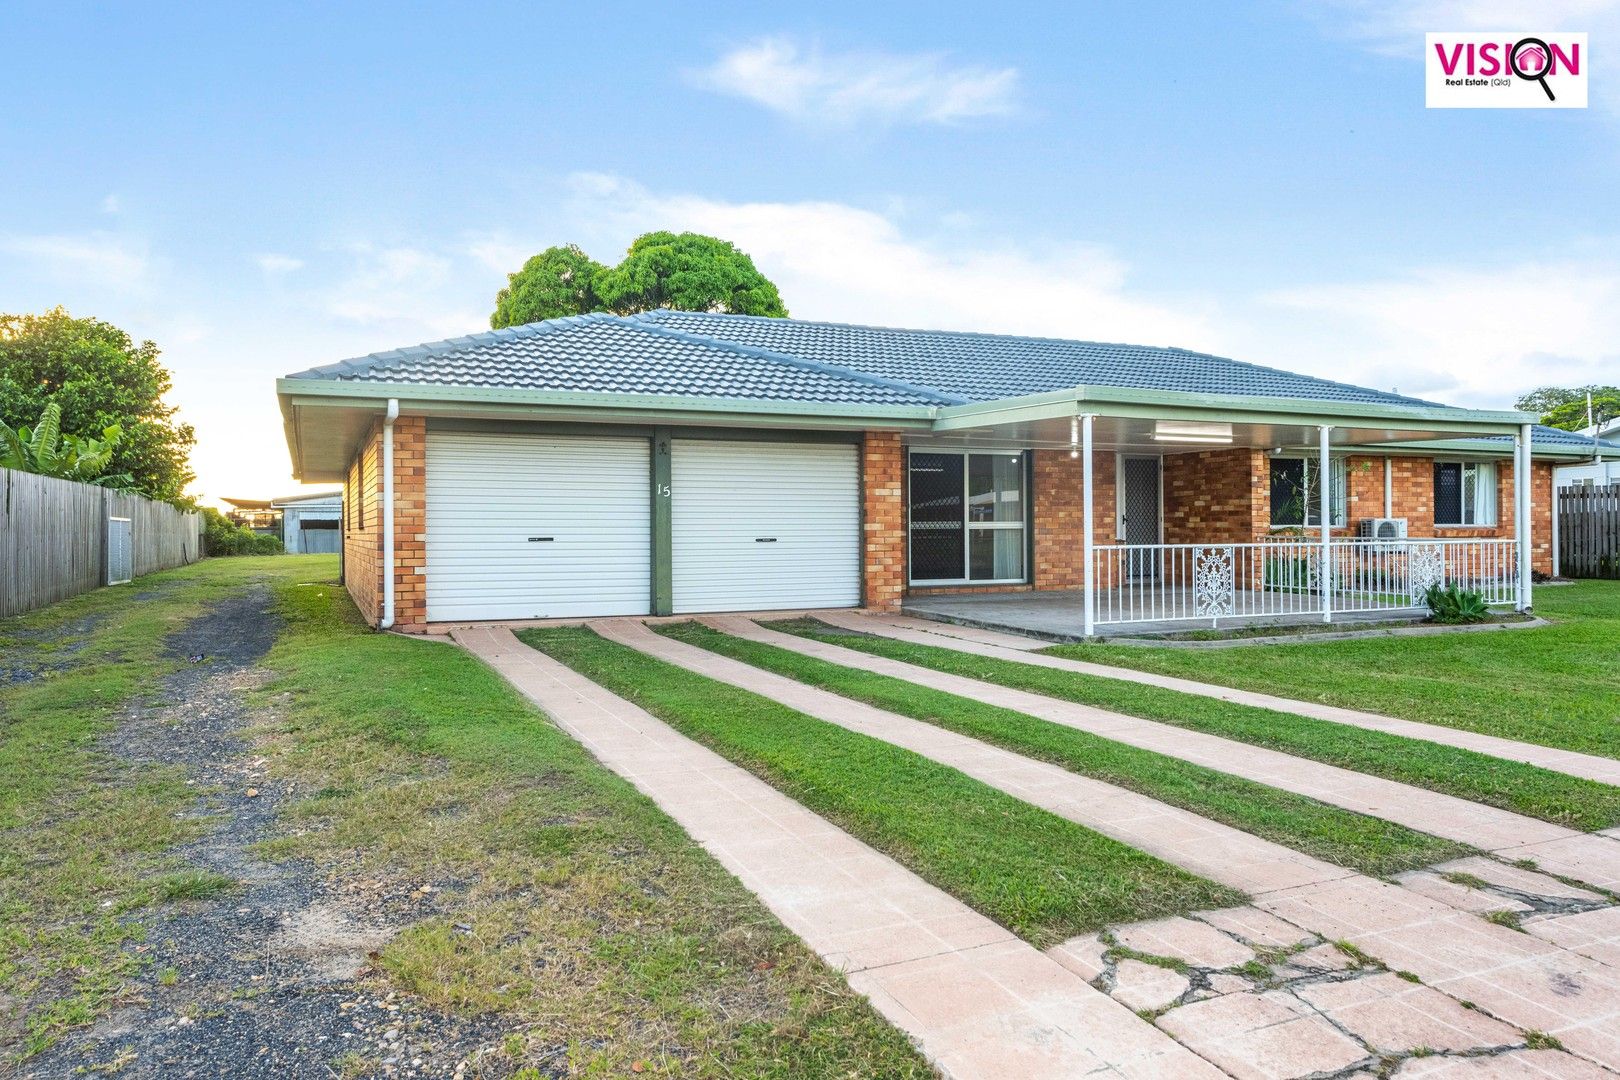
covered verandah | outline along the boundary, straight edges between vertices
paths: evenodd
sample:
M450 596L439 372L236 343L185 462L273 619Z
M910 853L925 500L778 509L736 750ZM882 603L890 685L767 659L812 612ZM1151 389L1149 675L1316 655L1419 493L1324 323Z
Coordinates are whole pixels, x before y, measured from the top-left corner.
M1455 584L1481 593L1491 606L1528 610L1531 598L1530 519L1530 418L1521 413L1103 388L943 410L930 434L907 439L911 453L957 449L1037 451L1069 458L1069 467L1035 476L1032 559L1055 543L1070 545L1079 571L1070 582L1031 577L1021 591L931 587L913 577L904 606L915 613L993 623L1022 608L1023 622L1058 637L1265 623L1361 621L1421 613L1429 586ZM1387 531L1364 536L1343 510L1343 460L1383 460L1382 506L1362 507L1362 519L1402 519L1391 476L1398 460L1453 452L1490 454L1482 436L1512 447L1511 529L1469 530L1455 537ZM1276 478L1288 472L1267 466L1277 460L1293 466L1302 481L1296 522L1278 528L1270 512ZM1055 497L1040 485L1077 485L1075 526L1066 531L1043 519L1039 501ZM1216 471L1234 494L1227 498L1200 489L1217 485ZM1167 505L1167 485L1178 502L1198 508L1193 514Z

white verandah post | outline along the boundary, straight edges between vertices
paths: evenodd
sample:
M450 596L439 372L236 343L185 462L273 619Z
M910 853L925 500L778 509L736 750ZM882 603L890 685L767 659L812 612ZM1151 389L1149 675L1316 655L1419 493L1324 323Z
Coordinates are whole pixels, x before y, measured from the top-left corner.
M1331 425L1319 426L1319 460L1317 477L1320 520L1320 558L1319 581L1322 605L1322 622L1331 623L1332 608L1333 578L1330 546L1331 532L1331 486L1330 439Z
M1530 610L1531 604L1531 476L1533 465L1533 426L1524 423L1516 440L1516 459L1514 467L1515 493L1515 537L1517 541L1518 577L1516 609L1521 612Z
M1082 494L1083 498L1082 526L1084 614L1084 635L1089 638L1095 633L1096 593L1094 543L1093 470L1093 414L1081 415Z

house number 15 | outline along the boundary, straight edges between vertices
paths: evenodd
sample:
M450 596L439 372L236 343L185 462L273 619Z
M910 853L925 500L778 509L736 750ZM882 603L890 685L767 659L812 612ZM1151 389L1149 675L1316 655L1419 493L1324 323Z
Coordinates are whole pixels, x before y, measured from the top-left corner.
M671 494L671 487L667 484L659 484L654 486L656 493L659 497L668 498Z

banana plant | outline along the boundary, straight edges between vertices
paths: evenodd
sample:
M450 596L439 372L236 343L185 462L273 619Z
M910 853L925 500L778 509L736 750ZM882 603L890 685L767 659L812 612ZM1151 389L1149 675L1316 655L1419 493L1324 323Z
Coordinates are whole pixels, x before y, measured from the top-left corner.
M48 404L34 427L21 426L15 429L0 420L0 467L47 476L77 481L120 490L132 490L134 481L129 474L107 474L106 470L122 437L121 427L116 424L104 428L101 439L62 434L61 429L61 409L56 402Z

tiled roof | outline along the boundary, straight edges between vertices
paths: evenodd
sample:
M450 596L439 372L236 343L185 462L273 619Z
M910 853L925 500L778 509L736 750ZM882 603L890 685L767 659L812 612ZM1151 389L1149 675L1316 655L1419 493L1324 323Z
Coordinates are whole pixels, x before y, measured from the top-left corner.
M1535 425L1532 434L1532 444L1535 449L1562 452L1589 452L1593 449L1594 441L1591 436L1544 425ZM1480 436L1464 440L1495 449L1512 443L1512 436ZM1604 454L1620 455L1620 441L1609 439L1599 439L1599 444Z
M757 317L659 310L631 316L594 314L551 320L366 356L297 373L288 378L426 384L446 386L613 393L872 406L930 406L992 401L1088 386L1433 408L1437 403L1178 348L955 332L896 329Z
M583 392L596 392L843 404L928 406L946 402L940 395L891 383L884 379L789 356L773 356L745 346L694 337L676 329L599 313L492 331L348 360L294 374L288 378Z
M1229 395L1312 399L1351 403L1434 407L1436 403L1177 348L973 333L915 330L662 310L631 317L699 336L797 356L926 387L965 402L991 401L1088 385Z

